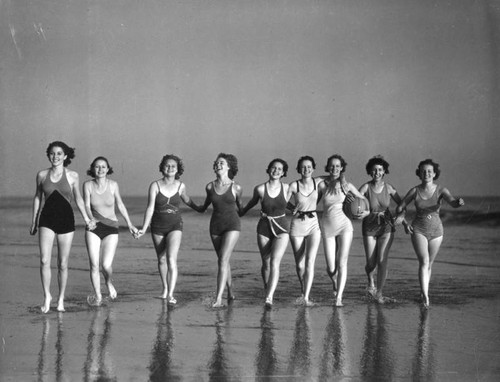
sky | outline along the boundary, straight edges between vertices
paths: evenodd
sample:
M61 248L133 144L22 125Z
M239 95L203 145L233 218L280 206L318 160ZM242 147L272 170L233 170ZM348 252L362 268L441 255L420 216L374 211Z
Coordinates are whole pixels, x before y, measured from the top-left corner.
M212 164L219 152L233 153L239 160L239 172L235 180L243 186L243 195L250 196L254 186L267 180L265 169L272 158L281 157L289 163L288 182L298 178L295 167L299 156L312 155L317 162L316 175L323 175L327 157L337 152L347 160L346 178L357 186L369 180L364 168L369 157L382 154L391 166L386 178L402 195L419 182L414 172L421 159L432 158L442 166L440 182L456 196L500 195L500 0L292 0L212 1L120 0L114 1L0 0L0 167L4 177L0 185L0 196L34 196L36 172L49 166L45 153L48 143L59 139L76 148L76 157L70 167L79 172L82 183L92 159L101 154L109 159L123 196L145 196L150 183L161 176L157 168L163 155L172 153L182 157L186 169L182 178L191 196L203 196L205 184L214 179Z

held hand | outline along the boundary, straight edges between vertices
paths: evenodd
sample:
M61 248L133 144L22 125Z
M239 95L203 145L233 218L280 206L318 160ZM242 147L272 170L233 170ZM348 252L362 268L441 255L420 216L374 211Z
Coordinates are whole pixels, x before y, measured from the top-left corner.
M37 232L37 225L34 223L33 223L30 228L30 235L35 235Z
M135 239L139 239L143 234L144 236L145 231L141 230L137 230L133 235Z
M463 198L458 198L457 202L457 206L460 207L465 205L465 202Z
M404 228L407 235L408 234L412 235L414 232L412 225L408 224L406 224L405 226L404 224Z
M355 200L355 196L350 192L348 192L345 199L346 199L347 203L348 201L349 203L354 201Z
M129 231L132 235L135 238L139 230L134 226L132 225L130 226L129 227Z
M94 219L92 219L88 222L87 227L87 229L90 231L94 230L96 228L97 224L98 221Z
M395 225L399 225L402 224L405 218L406 217L402 214L401 214L397 216L394 223Z

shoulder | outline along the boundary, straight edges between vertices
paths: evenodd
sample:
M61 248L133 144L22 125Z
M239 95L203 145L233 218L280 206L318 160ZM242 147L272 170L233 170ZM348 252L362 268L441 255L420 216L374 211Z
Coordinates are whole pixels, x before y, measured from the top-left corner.
M111 191L114 192L119 189L119 187L118 183L114 180L108 179L109 185Z
M79 174L77 172L66 168L66 174L68 178L78 180L79 178Z
M396 192L396 188L392 185L388 183L385 183L385 185L387 189L387 191L391 194L392 194Z
M254 193L256 193L262 195L264 193L265 187L265 183L261 183L263 184L256 185L254 188Z
M242 189L241 185L235 182L233 182L232 186L237 192L241 192L242 190Z
M207 192L208 191L209 191L213 189L213 183L212 181L208 183L207 184L205 188Z
M37 180L38 181L40 182L44 180L46 177L49 171L49 169L46 169L39 171L36 176Z
M369 184L371 183L367 182L363 184L359 189L360 192L363 193L367 192L369 188Z

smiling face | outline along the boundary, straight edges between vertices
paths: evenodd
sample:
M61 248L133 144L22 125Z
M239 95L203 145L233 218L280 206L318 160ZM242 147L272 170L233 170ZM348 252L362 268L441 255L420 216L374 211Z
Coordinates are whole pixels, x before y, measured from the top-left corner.
M53 146L50 150L48 155L50 163L54 166L64 165L64 162L67 157L67 156L64 151L63 148L57 146Z
M425 164L421 166L420 166L419 170L420 178L422 181L427 183L433 181L436 175L434 168L434 166L430 164Z
M385 174L385 170L383 166L378 164L374 165L373 165L371 169L370 174L373 180L376 181L382 180Z
M228 172L229 170L229 166L227 160L221 157L218 157L214 163L213 168L215 173L222 174L220 173Z
M302 176L305 177L311 177L314 171L314 167L313 163L309 160L308 161L307 159L302 161L299 167L299 171Z
M163 167L163 171L162 171L164 176L173 177L177 174L178 170L178 166L177 162L173 159L168 159L165 163Z
M271 179L281 179L284 175L284 167L282 163L277 161L275 162L273 162L269 168L268 173Z
M93 171L95 175L95 178L103 178L107 176L109 169L108 163L104 160L96 160L93 166Z
M329 162L328 166L327 167L328 171L333 178L337 178L341 176L340 175L343 169L341 162L338 158L332 158Z

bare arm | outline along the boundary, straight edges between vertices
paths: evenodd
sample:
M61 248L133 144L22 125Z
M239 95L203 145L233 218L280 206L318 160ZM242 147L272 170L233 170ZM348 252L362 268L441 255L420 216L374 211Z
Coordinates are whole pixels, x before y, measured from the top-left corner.
M261 193L260 189L264 186L260 185L254 188L253 195L251 199L240 211L240 216L244 216L247 212L257 204L261 198Z
M447 188L443 188L441 193L442 197L448 204L454 208L458 208L464 205L465 203L463 199L461 198L457 198L453 197Z
M131 234L136 235L138 231L138 230L132 223L128 214L128 212L124 204L120 194L119 187L118 183L113 181L114 189L115 202L118 209L125 220L127 224L129 230Z
M242 187L238 184L234 183L232 186L232 190L234 197L235 195L235 200L238 211L238 213L241 213L242 207L241 201L242 195Z
M71 179L70 183L72 188L73 194L77 207L81 214L87 226L91 225L91 220L88 216L86 211L85 206L79 187L79 174L74 171L68 171L67 174Z
M36 189L33 201L32 212L32 223L30 229L30 234L35 235L37 231L38 225L38 220L40 212L41 204L43 196L42 184L44 177L44 172L40 171L37 175L36 180ZM45 174L46 176L46 171Z
M181 199L185 204L194 210L198 212L202 212L201 210L201 206L198 206L187 194L186 187L184 183L182 183L179 191Z
M138 238L144 234L149 226L151 221L154 210L154 206L157 194L158 194L158 187L155 182L152 182L149 187L148 194L148 203L144 215L142 228L137 232L136 238Z
M205 212L208 207L211 203L211 199L210 198L209 193L212 187L212 183L208 183L205 190L206 190L206 196L205 200L203 204L200 208L198 212L202 213Z

